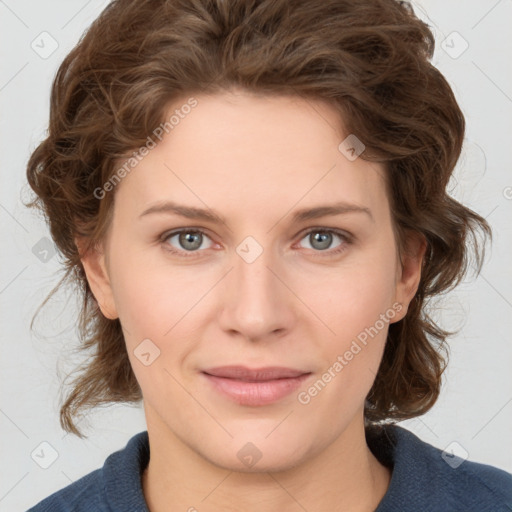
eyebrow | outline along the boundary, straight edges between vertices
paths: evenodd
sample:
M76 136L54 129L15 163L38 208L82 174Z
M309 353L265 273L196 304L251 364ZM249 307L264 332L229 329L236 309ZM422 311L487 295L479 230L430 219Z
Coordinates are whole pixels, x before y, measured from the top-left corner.
M139 218L152 214L160 214L164 213L171 214L175 214L189 219L207 221L215 223L219 223L226 224L224 217L210 209L205 209L177 204L171 201L160 201L149 207L140 214ZM344 202L338 202L330 205L321 205L314 207L301 209L294 212L292 219L293 222L302 222L326 216L330 216L351 213L363 213L369 216L372 221L375 221L370 209L366 207Z

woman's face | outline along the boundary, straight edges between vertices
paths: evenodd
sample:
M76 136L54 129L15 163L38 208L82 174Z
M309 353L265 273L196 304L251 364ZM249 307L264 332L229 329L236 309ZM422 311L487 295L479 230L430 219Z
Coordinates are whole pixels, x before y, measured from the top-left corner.
M182 444L216 465L241 471L264 471L290 468L320 453L340 437L362 428L364 402L379 368L389 324L402 318L417 287L421 257L404 259L404 268L399 265L382 167L357 158L357 152L339 146L349 134L341 134L337 113L324 103L291 97L260 97L237 91L210 96L198 95L194 108L181 108L188 100L174 104L167 118L178 108L180 114L157 147L151 147L115 188L114 215L102 254L83 259L92 289L106 317L121 319L131 364L143 393L148 429ZM300 379L270 380L270 373L257 376L268 382L246 383L231 379L209 377L203 372L225 366L242 366L246 368L285 367L304 374ZM205 212L191 218L174 212L169 204ZM321 212L320 208L337 208L337 213Z

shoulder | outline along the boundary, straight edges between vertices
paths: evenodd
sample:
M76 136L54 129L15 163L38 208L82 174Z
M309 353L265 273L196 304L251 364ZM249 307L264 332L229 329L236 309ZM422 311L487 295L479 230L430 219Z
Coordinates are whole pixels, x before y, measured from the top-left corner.
M410 431L396 425L388 425L375 430L368 438L368 443L377 458L388 465L393 465L392 477L389 488L376 512L404 510L417 510L437 512L502 512L512 512L512 474L492 466L463 459L423 441Z
M141 475L149 460L149 444L147 430L133 436L124 448L113 453L108 456L102 468L95 470L62 489L44 499L26 512L124 512L128 510L136 510L142 512L147 512L147 506L143 495L141 483Z

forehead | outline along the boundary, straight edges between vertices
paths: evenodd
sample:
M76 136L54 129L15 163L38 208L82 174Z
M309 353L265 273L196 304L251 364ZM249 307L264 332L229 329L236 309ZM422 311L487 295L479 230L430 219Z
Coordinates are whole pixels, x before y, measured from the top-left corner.
M386 207L384 171L380 164L368 162L359 157L351 161L339 147L349 134L344 133L340 116L334 107L324 102L291 96L262 96L236 90L212 95L196 95L194 108L182 108L187 102L187 96L168 107L165 119L173 118L173 124L157 143L118 186L116 192L122 202L131 205L132 209L141 210L151 202L169 200L199 207L209 207L220 212L239 212L244 210L261 215L269 209L283 210L339 201L347 201L376 208Z

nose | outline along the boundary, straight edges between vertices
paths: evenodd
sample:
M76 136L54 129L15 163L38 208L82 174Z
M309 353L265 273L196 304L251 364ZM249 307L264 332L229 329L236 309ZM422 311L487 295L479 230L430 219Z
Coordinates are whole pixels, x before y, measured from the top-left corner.
M226 277L221 291L219 318L220 325L223 330L254 341L263 340L270 337L282 336L290 331L296 319L297 309L300 303L291 291L287 282L290 278L282 261L269 249L265 249L260 253L258 247L241 245L233 256L233 268ZM257 255L249 253L257 249ZM250 251L243 252L248 246Z

